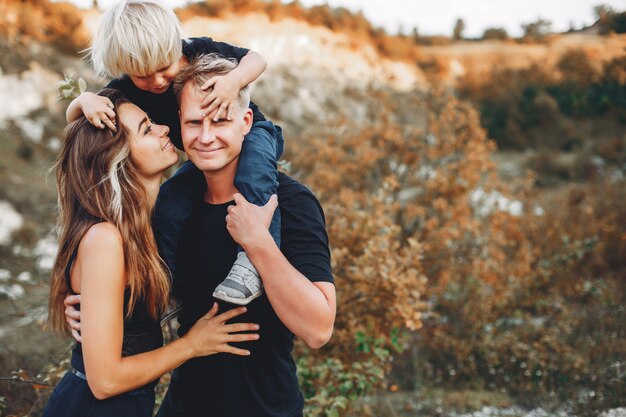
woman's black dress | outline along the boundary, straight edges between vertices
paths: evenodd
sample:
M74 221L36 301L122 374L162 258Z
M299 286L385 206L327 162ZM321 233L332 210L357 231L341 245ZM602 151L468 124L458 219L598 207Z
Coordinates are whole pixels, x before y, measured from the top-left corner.
M49 399L42 417L151 417L154 408L155 396L154 389L157 383L158 379L144 386L122 394L103 400L97 399L92 393L87 383L81 345L77 342L72 352L71 368L56 387ZM131 356L160 348L163 344L163 337L159 322L148 315L144 300L137 300L131 318L125 318L124 325L122 356ZM66 269L65 273L68 289L71 293L70 270L76 256L75 251ZM129 293L127 289L124 296L125 316Z

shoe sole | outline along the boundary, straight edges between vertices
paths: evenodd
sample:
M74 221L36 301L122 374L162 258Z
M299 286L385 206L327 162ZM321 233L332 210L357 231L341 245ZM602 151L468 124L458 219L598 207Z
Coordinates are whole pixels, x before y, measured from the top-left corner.
M263 294L263 291L260 291L244 299L239 299L230 297L226 293L219 291L213 292L213 297L220 300L233 304L240 305L246 305Z

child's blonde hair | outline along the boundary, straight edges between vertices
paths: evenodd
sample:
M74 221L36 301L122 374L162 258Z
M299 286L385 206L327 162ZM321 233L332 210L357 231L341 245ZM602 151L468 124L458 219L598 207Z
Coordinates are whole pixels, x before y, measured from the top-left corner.
M98 75L118 77L124 74L141 77L153 74L179 60L182 55L182 42L183 34L181 25L173 10L165 6L156 0L122 0L113 5L103 14L99 27L95 33L89 53L92 64Z

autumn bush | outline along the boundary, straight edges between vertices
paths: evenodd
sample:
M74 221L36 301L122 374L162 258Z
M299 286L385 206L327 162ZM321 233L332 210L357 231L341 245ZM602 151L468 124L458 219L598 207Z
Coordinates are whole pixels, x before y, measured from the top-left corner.
M623 183L598 182L591 185L572 187L567 194L542 200L541 210L518 222L519 239L525 237L529 245L530 271L521 275L510 275L505 289L498 291L479 277L459 277L450 283L433 305L434 314L442 321L431 326L427 323L418 336L421 378L450 386L466 383L483 388L507 390L529 405L537 405L537 395L553 395L562 400L579 401L581 395L593 393L583 401L587 412L594 406L608 408L622 405L626 388L624 376L624 293L623 282L625 251L622 201L625 196Z
M509 38L509 36L506 30L506 29L499 27L491 27L484 30L482 38L484 40L505 40Z
M388 106L377 121L358 129L345 120L291 146L290 158L298 176L311 186L324 205L333 251L333 267L337 283L339 309L333 338L327 348L318 353L301 350L301 376L310 415L325 415L345 406L349 400L385 385L385 376L392 355L402 350L408 332L422 327L421 312L428 310L429 295L468 270L491 280L490 243L480 238L483 234L470 203L470 193L485 182L494 181L494 167L488 157L494 146L487 138L472 107L449 96L437 93L423 99L415 97L407 102L399 102L383 95L376 99ZM406 119L411 114L410 120L424 120L424 126L397 122ZM510 274L516 274L515 265L508 265Z
M24 40L33 40L51 43L67 53L75 53L87 46L88 38L87 32L82 29L82 17L77 7L70 3L63 2L59 3L52 3L47 0L19 0L5 2L0 9L0 34L10 39L20 38Z
M469 75L459 83L459 95L473 102L480 111L482 123L501 148L519 149L543 147L556 150L565 149L572 140L583 140L579 136L578 127L585 121L599 120L603 117L611 117L626 125L626 55L615 58L603 64L599 71L584 51L574 49L562 55L554 68L537 62L524 69L513 69L495 70L488 78ZM598 122L594 134L614 134L613 130L603 129L604 123Z
M626 388L624 354L624 260L624 184L601 179L572 188L568 193L546 197L535 189L532 175L509 185L500 183L489 157L495 148L480 125L479 114L472 106L444 93L435 92L423 97L404 100L378 95L376 100L387 105L380 117L357 129L348 119L291 143L289 157L298 176L311 186L324 204L332 246L339 305L335 334L328 347L315 353L298 346L300 377L310 416L337 415L355 398L386 386L393 378L414 382L409 388L435 386L505 391L523 404L535 407L542 397L578 405L582 414L622 404ZM392 358L401 357L405 366L390 375Z

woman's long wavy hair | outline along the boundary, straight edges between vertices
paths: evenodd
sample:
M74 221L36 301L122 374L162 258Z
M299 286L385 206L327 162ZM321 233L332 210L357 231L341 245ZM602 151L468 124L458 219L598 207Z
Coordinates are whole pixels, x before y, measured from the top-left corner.
M171 281L159 254L151 226L151 207L147 193L141 182L141 175L130 155L128 131L117 119L117 132L95 128L84 116L67 125L64 146L55 165L58 191L58 213L57 230L59 238L59 247L52 273L49 301L49 328L60 333L69 334L64 315L64 299L72 290L66 285L65 271L72 255L77 249L82 238L92 225L104 221L114 224L120 232L123 243L125 280L130 294L125 316L130 316L138 300L143 299L151 317L157 319L167 305ZM107 97L112 101L117 113L120 104L127 102L117 90L105 89L98 94Z

